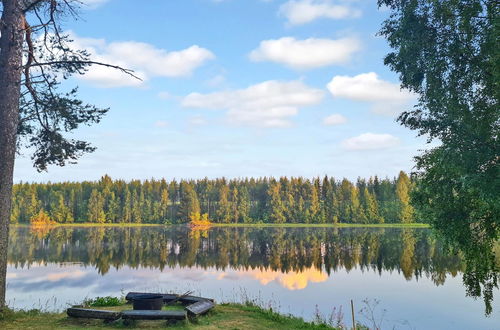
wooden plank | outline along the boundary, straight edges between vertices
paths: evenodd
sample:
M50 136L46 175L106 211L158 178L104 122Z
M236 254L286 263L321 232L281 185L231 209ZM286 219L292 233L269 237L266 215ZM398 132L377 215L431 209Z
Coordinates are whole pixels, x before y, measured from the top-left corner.
M134 298L135 297L139 295L161 295L163 298L164 302L168 302L174 300L178 298L178 295L174 294L169 294L155 293L135 292L130 292L126 295L125 299L128 301L132 301Z
M121 316L121 312L104 310L89 309L83 308L67 308L67 315L71 317L80 318L90 318L94 319L113 320L118 320Z
M185 308L190 316L196 316L201 315L206 313L215 306L214 302L213 302L209 300L202 300L204 301L199 301L186 307Z
M200 297L196 296L186 296L184 297L180 297L179 301L183 304L192 304L198 302L207 300L210 301L214 302L214 300L209 298Z
M142 310L129 310L127 311L123 311L121 316L123 319L140 320L184 320L188 317L185 311L164 311Z

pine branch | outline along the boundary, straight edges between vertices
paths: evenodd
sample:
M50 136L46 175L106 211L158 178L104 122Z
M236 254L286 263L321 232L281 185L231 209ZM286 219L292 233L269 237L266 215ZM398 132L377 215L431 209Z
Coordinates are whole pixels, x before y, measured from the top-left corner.
M97 65L111 68L116 69L132 77L141 81L142 81L142 79L134 74L134 70L124 68L120 66L114 65L109 64L100 62L83 60L77 60L65 61L62 60L58 61L52 61L40 63L38 62L30 64L30 67L36 67L56 65L60 65L67 64L72 65L76 64L91 65Z

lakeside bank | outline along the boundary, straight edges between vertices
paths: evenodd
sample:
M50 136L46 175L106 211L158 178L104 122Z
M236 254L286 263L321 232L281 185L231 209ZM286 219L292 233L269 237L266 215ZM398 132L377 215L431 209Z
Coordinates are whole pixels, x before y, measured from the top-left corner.
M325 323L319 323L307 322L300 318L294 316L278 314L271 309L265 309L250 303L244 304L227 303L218 305L208 314L193 320L181 322L171 327L178 329L274 329L282 330L291 329L309 329L313 330L320 329L337 329ZM70 319L65 313L54 313L42 312L38 310L31 310L29 311L6 311L0 314L0 328L5 330L24 329L35 329L39 330L60 329L103 329L126 328L121 321L105 324L99 320ZM165 328L165 321L139 321L132 328Z

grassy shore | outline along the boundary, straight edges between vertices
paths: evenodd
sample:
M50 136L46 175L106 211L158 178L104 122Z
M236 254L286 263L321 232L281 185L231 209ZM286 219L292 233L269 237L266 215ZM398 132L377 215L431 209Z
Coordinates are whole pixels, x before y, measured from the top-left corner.
M243 224L245 223L230 224L212 223L210 227L249 227L258 228L275 227L298 228L430 228L430 225L423 223L410 223L406 224L402 223L372 224L352 224L348 223L326 224L318 224L288 223L281 224L267 223L255 223ZM124 223L71 223L69 224L51 224L50 227L147 227L170 226L182 226L188 224L169 224L165 225L161 224ZM28 227L31 225L25 224L14 224L11 226Z
M195 320L180 322L173 327L176 329L284 329L336 329L328 325L306 322L300 318L282 315L251 304L222 304L217 306L207 316L202 316ZM166 321L138 321L132 326L127 327L120 321L109 324L105 324L101 321L97 320L88 320L68 318L65 313L46 313L35 310L30 311L19 311L15 312L7 311L0 315L0 329L8 330L15 329L34 329L38 330L53 329L102 329L125 328L165 328Z

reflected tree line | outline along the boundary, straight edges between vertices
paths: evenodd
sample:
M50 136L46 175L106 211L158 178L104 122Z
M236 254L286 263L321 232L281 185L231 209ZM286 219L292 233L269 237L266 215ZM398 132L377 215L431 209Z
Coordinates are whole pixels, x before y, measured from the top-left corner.
M428 229L366 228L215 228L205 231L192 231L182 226L167 227L94 227L90 228L64 227L42 230L25 227L15 227L10 235L8 261L14 267L28 267L34 264L59 263L79 263L97 268L99 274L105 274L112 268L118 269L125 266L133 268L146 267L163 270L168 267L192 267L246 270L268 270L284 272L301 272L313 267L329 274L344 269L348 271L356 268L367 271L386 272L398 272L408 280L424 277L430 278L437 285L443 284L448 275L455 276L463 271L465 266L460 255L448 253Z
M221 223L381 223L415 222L415 213L410 203L410 194L413 184L407 174L401 171L397 178L389 179L380 179L376 176L367 180L360 178L354 183L346 179L340 180L330 177L310 179L282 177L278 179L273 178L213 179L171 181L161 180L135 180L128 182L121 180L112 180L108 175L95 182L33 183L22 183L14 185L11 223L36 223L53 221L59 223L87 222L100 223L186 223L192 213L207 214L211 221Z

